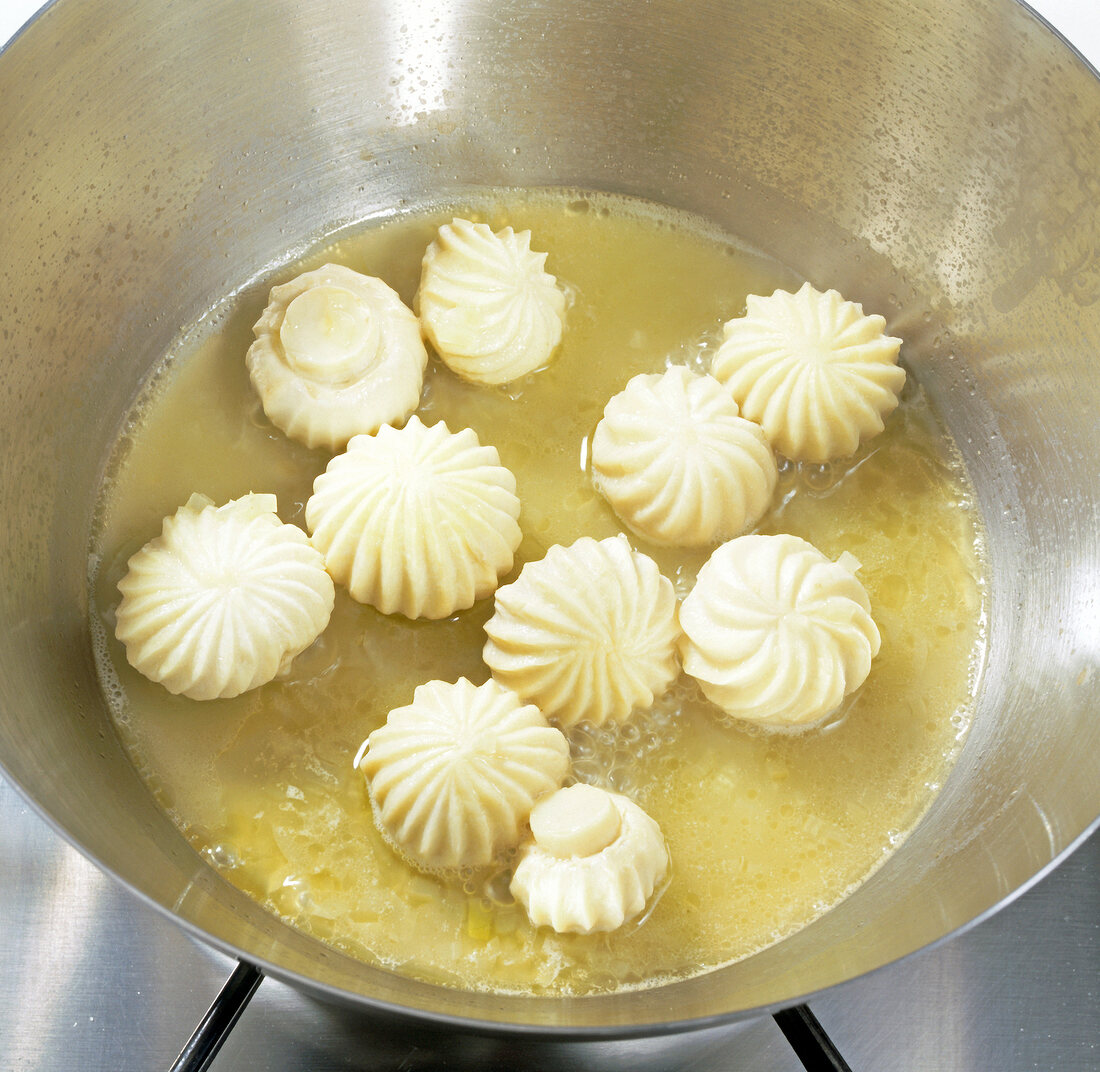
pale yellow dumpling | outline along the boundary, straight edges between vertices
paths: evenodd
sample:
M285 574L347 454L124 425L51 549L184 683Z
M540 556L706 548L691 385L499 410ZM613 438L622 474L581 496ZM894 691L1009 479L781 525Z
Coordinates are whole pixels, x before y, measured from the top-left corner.
M427 356L417 318L385 282L341 265L327 264L272 289L267 307L253 329L256 339L245 356L251 380L269 419L286 434L308 446L334 451L342 449L353 435L373 433L384 424L399 423L415 410L419 402Z
M837 709L844 697L864 683L880 644L880 634L871 616L869 597L855 574L859 563L848 553L835 562L805 540L791 535L745 535L719 546L699 572L697 582L680 607L681 651L684 671L698 681L705 695L730 717L780 729L801 729L817 724Z
M883 431L884 419L896 408L906 373L897 363L901 340L885 335L885 319L878 315L864 315L861 305L843 299L835 289L820 293L807 282L796 294L778 290L769 297L748 295L746 315L725 324L724 340L712 360L711 374L725 385L741 409L742 416L760 424L775 449L792 460L820 463L853 454L861 442Z
M579 783L546 796L535 805L530 818L532 837L521 846L510 889L535 926L551 926L556 932L586 934L613 931L640 914L668 872L669 858L665 841L657 823L644 810L624 796L586 784Z
M501 463L496 448L481 443L470 428L451 433L443 421L427 427L414 415L401 430L385 425L376 435L354 437L343 454L336 455L316 481L306 508L306 524L332 575L357 600L387 614L396 613L412 618L440 619L467 608L496 590L500 577L510 570L521 536L515 478Z
M320 555L300 528L279 521L275 495L252 494L217 507L207 497L197 494L163 523L162 533L129 559L127 573L117 585L123 597L116 611L116 636L125 645L127 659L140 673L175 693L199 700L232 697L271 681L302 651L313 643L328 623L334 603L334 588Z
M545 271L546 253L532 252L530 231L515 232L510 226L494 233L488 225L459 218L442 227L424 255L417 306L425 334L444 363L459 376L474 383L492 385L510 382L546 365L561 340L567 301L554 276Z
M737 405L718 381L676 365L662 374L635 375L608 403L593 436L591 456L594 484L626 526L652 543L667 546L706 546L737 535L757 522L769 507L778 477L775 456L759 426L739 416Z
M478 687L461 678L453 684L434 680L415 689L412 704L390 711L385 725L371 734L358 766L368 780L377 825L393 846L416 866L432 872L486 866L519 843L535 800L560 787L569 770L569 745L562 733L550 726L538 710L492 680Z
M667 689L678 674L676 600L672 585L649 557L633 550L624 536L598 540L585 536L569 546L554 545L543 559L526 563L516 581L497 590L494 613L484 628L488 637L482 656L496 678L564 727L586 720L596 724L625 721L635 709L648 706Z

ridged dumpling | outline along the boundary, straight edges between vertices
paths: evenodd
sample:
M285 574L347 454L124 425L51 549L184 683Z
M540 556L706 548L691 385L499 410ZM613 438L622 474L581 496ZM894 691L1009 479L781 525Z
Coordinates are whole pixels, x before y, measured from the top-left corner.
M635 375L608 403L593 436L591 455L594 484L626 526L654 544L669 546L707 546L735 536L758 522L770 504L779 477L774 454L759 426L741 417L736 404L718 380L676 365L662 374Z
M880 647L880 634L871 614L868 594L855 574L859 563L847 553L834 562L807 541L792 535L745 535L719 546L699 572L697 582L680 607L681 653L685 672L698 681L704 694L730 717L776 728L800 729L819 723L838 708L844 698L862 684Z
M821 463L853 454L861 442L883 431L884 419L896 408L906 373L897 363L901 340L884 334L885 320L879 315L864 315L861 305L843 299L835 289L820 293L807 282L796 294L777 289L770 297L748 295L746 316L729 321L724 328L724 340L712 360L711 373L728 388L745 417L760 424L774 448L791 460Z
M118 587L123 596L116 612L116 634L132 667L171 692L199 700L232 697L271 681L324 631L334 606L334 587L320 555L300 528L279 521L275 495L251 494L218 507L206 496L195 494L176 513L164 520L161 534L134 554Z
M494 677L565 727L587 720L596 725L625 721L634 710L652 704L654 698L664 693L678 674L676 600L672 584L662 576L651 558L632 549L624 535L598 541L585 536L568 546L553 545L543 559L526 563L515 581L497 590L494 613L484 627L488 638L482 654Z
M327 264L272 289L267 306L254 328L255 340L245 356L251 380L269 419L284 433L310 447L341 450L353 435L373 433L384 424L399 423L415 410L419 402L427 356L417 318L386 283L342 265Z
M545 270L546 253L532 252L530 231L517 232L508 226L495 233L487 224L457 218L442 227L424 255L417 304L424 332L443 362L460 377L477 384L496 385L509 382L547 365L562 338L567 298L554 277Z
M386 614L397 613L410 618L442 619L491 594L511 567L522 536L518 522L520 507L514 475L502 465L496 447L481 444L474 430L467 428L452 433L443 421L427 427L414 415L401 430L385 425L373 436L354 436L344 453L336 455L317 479L306 507L306 524L332 575L357 600Z
M510 889L535 926L551 926L556 932L585 934L612 931L639 915L668 872L669 854L659 825L639 806L624 796L580 782L542 798L533 808L530 820L532 838L521 846Z
M485 866L519 843L535 800L561 786L570 768L569 745L562 732L550 726L535 706L523 703L515 694L491 680L478 687L463 678L452 684L436 680L417 687L411 704L390 711L385 725L371 733L358 765L367 778L377 826L396 849L420 869L442 871Z

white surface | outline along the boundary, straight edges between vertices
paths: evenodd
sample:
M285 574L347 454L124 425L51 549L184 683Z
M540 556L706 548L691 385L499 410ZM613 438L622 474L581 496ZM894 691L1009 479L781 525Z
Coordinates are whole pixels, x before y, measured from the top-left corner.
M1066 37L1096 68L1100 71L1100 5L1094 0L1031 0L1030 6Z
M41 5L37 0L0 0L0 41L7 42Z
M1064 35L1096 68L1100 70L1100 4L1095 0L1033 0L1029 5ZM7 42L42 5L40 0L0 0L0 41Z

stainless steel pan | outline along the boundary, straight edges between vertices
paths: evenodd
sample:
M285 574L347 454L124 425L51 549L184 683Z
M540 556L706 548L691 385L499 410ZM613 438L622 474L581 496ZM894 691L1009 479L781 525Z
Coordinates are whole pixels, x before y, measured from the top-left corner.
M266 1L57 0L0 58L0 764L58 830L103 867L195 934L311 991L365 1008L534 1035L641 1035L750 1015L862 974L950 935L1024 889L1084 837L1100 813L1100 472L1096 450L1100 402L1100 81L1052 34L1013 0L864 0L570 0ZM230 887L199 859L155 805L117 744L93 674L86 623L86 544L99 468L139 383L182 326L267 264L330 229L467 186L549 183L628 192L701 213L801 271L892 314L891 330L907 338L909 361L955 433L977 487L992 560L990 640L973 731L957 768L925 821L882 870L843 904L789 940L727 970L657 990L577 1001L492 997L447 990L367 968L293 931Z

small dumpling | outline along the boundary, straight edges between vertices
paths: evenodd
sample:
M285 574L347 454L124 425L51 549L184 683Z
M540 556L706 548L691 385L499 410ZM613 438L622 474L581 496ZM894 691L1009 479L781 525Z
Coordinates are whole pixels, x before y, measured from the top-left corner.
M759 426L739 416L737 405L718 381L678 366L659 374L637 375L609 401L594 434L591 453L594 483L626 526L654 544L668 546L706 546L737 535L758 522L771 502L778 478L775 456Z
M698 681L704 694L731 717L775 728L800 729L819 723L837 709L844 698L864 682L880 646L880 634L871 616L868 594L855 575L859 563L847 553L834 563L809 542L789 534L741 536L720 546L700 570L696 585L680 606L683 669Z
M216 508L209 498L197 494L163 523L162 533L129 558L127 573L117 585L123 597L116 611L116 635L125 647L127 659L143 676L160 683L171 692L199 700L232 697L271 681L302 651L311 645L327 625L334 605L334 587L320 555L300 528L279 521L275 495L251 494Z
M746 316L729 321L724 327L724 340L712 360L711 373L726 386L741 409L742 416L760 424L774 448L791 460L821 463L853 454L861 442L883 431L884 419L896 408L906 373L897 363L901 340L884 334L885 320L879 315L864 315L861 305L844 300L836 290L820 292L807 283L796 293L777 290L769 297L749 295Z
M535 706L523 704L516 695L491 680L480 686L461 678L454 684L434 680L415 689L412 704L390 711L385 725L372 733L358 765L367 778L377 826L396 849L420 869L442 871L485 866L519 843L535 800L561 786L570 768L569 745L562 733L550 726Z
M494 677L566 728L584 720L597 724L625 721L634 710L649 705L668 688L678 674L676 600L673 587L650 558L632 549L624 535L598 541L586 536L568 546L554 545L543 559L525 564L516 581L497 590L494 613L485 626L488 639L482 654Z
M658 824L642 809L626 797L581 782L543 797L533 808L530 819L532 838L521 846L510 889L535 926L549 925L557 932L586 934L611 931L640 914L668 871L669 854Z
M353 435L374 433L382 425L402 422L418 407L427 357L417 318L385 282L340 265L327 264L272 289L268 304L254 328L255 340L245 356L251 380L269 419L286 434L312 448L340 451Z
M565 294L544 267L547 255L530 250L530 231L515 232L510 226L494 233L488 225L457 218L442 227L424 255L417 304L424 332L443 362L460 377L477 384L496 385L509 382L547 365L562 336L566 304Z
M427 427L414 415L401 430L385 425L373 436L354 436L344 453L336 455L317 479L306 507L306 524L332 575L357 600L386 614L397 613L410 618L442 619L491 594L511 567L522 536L518 522L520 507L514 475L502 465L496 448L481 445L475 432L468 428L452 433L443 421Z

